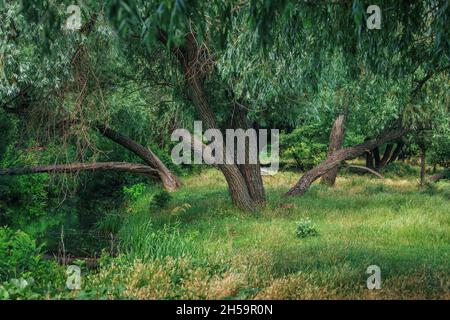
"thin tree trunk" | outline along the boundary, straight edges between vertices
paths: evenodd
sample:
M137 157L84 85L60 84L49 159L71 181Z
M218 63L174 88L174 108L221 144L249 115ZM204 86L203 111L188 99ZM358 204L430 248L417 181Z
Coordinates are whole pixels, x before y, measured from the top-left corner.
M426 150L424 145L420 146L419 145L421 153L420 154L420 163L421 167L420 174L420 184L422 187L425 183L426 164Z
M9 168L0 169L0 175L20 175L42 173L70 173L82 171L87 171L110 170L127 172L150 176L157 174L157 170L145 165L122 162L99 162L97 163L75 163L59 165L47 165L27 167Z
M175 190L181 185L179 180L164 164L151 150L139 144L131 139L116 131L102 124L98 124L97 128L101 134L129 150L138 156L157 171L159 177L164 186L167 190L171 191Z
M389 163L391 163L397 160L397 159L400 154L405 143L403 141L399 141L390 158L388 162Z
M345 130L345 114L340 114L335 120L332 128L330 133L328 150L327 157L328 157L334 152L342 148L344 138ZM337 174L339 169L339 165L330 170L322 176L322 182L332 187L335 183Z
M378 146L372 150L373 157L374 161L374 168L378 169L380 165L381 160L380 157L379 147Z
M354 158L385 143L399 138L408 132L410 129L399 128L401 129L393 129L385 131L384 133L377 138L365 141L365 142L355 146L341 149L333 153L325 160L317 166L305 173L300 179L285 195L286 196L303 195L314 181L343 161Z
M366 167L372 169L374 169L374 163L373 152L371 151L367 151L365 152L366 156Z

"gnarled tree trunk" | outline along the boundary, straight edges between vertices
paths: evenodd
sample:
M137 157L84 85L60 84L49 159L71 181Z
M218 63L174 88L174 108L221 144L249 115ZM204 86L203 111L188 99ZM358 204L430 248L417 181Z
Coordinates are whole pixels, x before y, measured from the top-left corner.
M409 129L402 128L398 129L394 129L388 130L375 139L368 140L358 145L341 149L333 153L324 161L304 174L300 179L284 196L288 196L301 195L305 193L313 182L343 161L351 159L361 155L369 150L372 150L376 147L388 142L399 138L408 132Z
M259 157L257 157L258 163L254 164L249 164L250 140L249 143L246 143L245 150L246 155L245 164L238 164L238 167L245 180L250 196L255 203L261 204L265 202L265 193L259 160ZM245 130L251 128L247 120L246 112L242 106L237 103L234 103L234 111L233 124L236 129L240 128ZM256 137L257 145L257 152L259 152L258 145L258 137Z
M200 49L193 33L187 33L183 46L172 48L172 52L178 59L182 68L188 89L188 93L202 122L205 129L218 129L215 116L208 100L203 84L205 73L203 69L204 65L208 65L208 58L207 51ZM256 205L261 197L257 190L253 189L258 180L256 172L260 167L245 167L242 171L236 163L232 164L227 163L216 165L226 178L230 195L233 203L240 208L246 210L254 210ZM157 32L157 37L163 44L167 44L167 34L160 28ZM224 153L224 160L226 158Z
M334 152L341 149L343 143L345 131L345 114L340 114L335 120L330 133L328 150L327 157L328 157ZM337 174L339 169L339 165L337 165L322 176L322 182L332 187L335 183Z

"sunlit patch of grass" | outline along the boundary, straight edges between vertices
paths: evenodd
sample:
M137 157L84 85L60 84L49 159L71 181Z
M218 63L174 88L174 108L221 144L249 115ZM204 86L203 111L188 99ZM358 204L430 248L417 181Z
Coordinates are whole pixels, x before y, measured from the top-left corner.
M449 184L445 182L439 184L435 193L424 193L414 179L381 179L350 174L338 177L337 185L333 188L317 183L302 197L279 198L298 178L298 174L287 172L264 178L268 199L268 204L251 214L237 210L231 205L224 180L217 170L209 170L184 180L185 187L173 194L173 199L166 209L145 214L128 226L131 247L136 246L135 256L127 256L141 261L121 267L120 278L126 287L125 298L214 299L236 298L253 299L340 299L449 298L450 242L450 203L443 195ZM367 267L374 264L380 266L382 274L382 290L369 291L366 287ZM307 217L311 218L319 234L310 238L298 238L295 233L297 222ZM145 221L153 221L149 230L160 236L158 249L150 244L152 237L146 237ZM137 236L148 240L148 247L157 259L144 259L146 250Z

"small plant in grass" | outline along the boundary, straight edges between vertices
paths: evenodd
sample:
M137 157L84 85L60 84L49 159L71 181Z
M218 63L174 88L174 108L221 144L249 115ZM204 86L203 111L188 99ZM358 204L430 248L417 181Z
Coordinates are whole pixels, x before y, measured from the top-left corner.
M124 194L126 195L129 200L134 201L138 200L140 196L141 197L142 196L146 189L146 185L143 183L139 183L126 188L126 185L123 189Z
M304 238L316 236L318 235L318 232L316 227L309 218L307 218L298 222L296 228L296 236L299 238Z

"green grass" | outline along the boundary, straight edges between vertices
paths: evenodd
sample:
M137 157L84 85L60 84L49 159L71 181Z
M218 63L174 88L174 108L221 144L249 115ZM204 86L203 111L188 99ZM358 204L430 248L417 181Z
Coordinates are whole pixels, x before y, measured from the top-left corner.
M218 172L211 170L185 179L183 188L172 194L172 201L162 210L147 210L145 206L128 214L120 233L124 255L104 264L99 274L90 275L90 283L97 285L106 279L112 284L119 283L125 288L119 297L128 298L198 298L297 299L350 298L354 299L429 298L449 298L450 242L450 203L448 199L448 182L440 182L431 194L418 187L416 177L383 179L346 174L338 179L336 187L331 188L316 184L303 196L285 199L280 197L298 177L298 173L285 172L264 179L269 203L257 212L250 214L238 211L231 205L224 180ZM381 267L382 289L371 291L366 288L366 270L369 265L377 265ZM318 232L316 237L296 238L297 222L310 217Z

